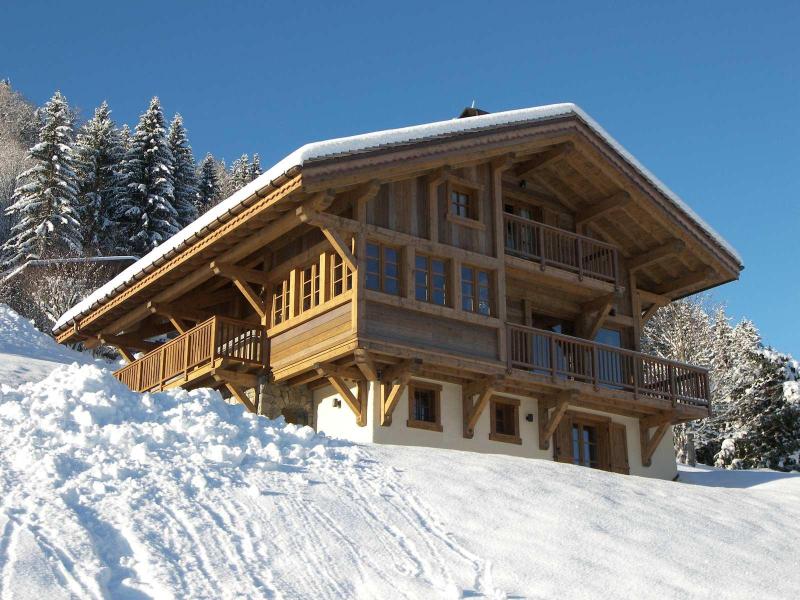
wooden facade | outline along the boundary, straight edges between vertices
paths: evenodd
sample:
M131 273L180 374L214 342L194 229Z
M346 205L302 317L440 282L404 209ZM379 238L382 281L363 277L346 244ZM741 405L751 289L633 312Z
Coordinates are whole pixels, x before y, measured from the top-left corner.
M414 400L413 380L460 385L464 438L469 440L482 413L499 398L536 397L540 447L564 434L564 422L585 423L574 411L582 409L638 419L644 465L671 424L703 417L710 411L708 375L703 366L679 364L639 352L640 329L655 310L673 300L737 278L742 265L717 240L578 117L479 130L313 160L256 190L229 219L57 333L60 341L115 345L132 362L116 375L135 390L153 390L178 385L223 387L256 411L245 390L265 379L288 386L331 387L353 414L354 423L365 426L370 402L380 414L375 427L390 427L402 394ZM592 465L624 472L627 452L611 442L621 436L610 421L602 428L604 460ZM492 414L492 429L503 428L518 410L499 405ZM165 334L177 336L157 347L152 340ZM420 414L436 413L426 396ZM556 459L580 460L563 449ZM133 351L147 352L134 361Z

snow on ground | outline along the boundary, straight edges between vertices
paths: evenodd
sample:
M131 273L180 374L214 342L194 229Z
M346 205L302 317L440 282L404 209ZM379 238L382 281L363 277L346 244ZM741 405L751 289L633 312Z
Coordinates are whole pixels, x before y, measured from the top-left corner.
M125 598L520 598L796 598L800 583L800 477L767 471L731 472L700 468L680 470L683 484L623 476L542 461L434 449L357 445L316 434L310 429L252 416L208 390L134 394L99 366L74 364L55 368L43 381L0 387L0 598ZM59 358L55 347L43 343L41 354Z
M4 304L0 304L0 384L15 386L27 381L37 381L43 378L59 365L75 362L82 364L93 362L90 357L67 347L56 344L51 337L37 330L30 321L22 317Z

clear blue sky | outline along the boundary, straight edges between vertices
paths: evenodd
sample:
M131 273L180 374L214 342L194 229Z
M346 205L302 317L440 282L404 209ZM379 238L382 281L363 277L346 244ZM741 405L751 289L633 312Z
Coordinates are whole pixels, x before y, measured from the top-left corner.
M475 98L479 107L494 111L565 101L577 102L739 249L747 266L739 282L716 289L714 299L725 302L736 319L745 314L757 323L767 342L800 358L798 247L800 216L800 2L460 2L456 3L414 2L237 2L234 8L219 2L37 2L32 0L3 5L3 31L0 37L0 77L10 77L14 86L39 104L59 88L86 116L105 98L118 121L134 124L151 96L159 95L168 114L183 113L197 157L209 151L230 161L242 153L260 152L265 168L304 142L453 117Z

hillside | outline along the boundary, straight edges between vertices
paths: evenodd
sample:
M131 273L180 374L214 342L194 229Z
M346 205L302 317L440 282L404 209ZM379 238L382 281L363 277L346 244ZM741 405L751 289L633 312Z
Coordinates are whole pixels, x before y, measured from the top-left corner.
M0 597L5 598L520 598L708 598L795 598L799 589L800 477L770 472L729 472L706 469L681 469L681 484L616 475L547 462L442 450L356 445L279 422L251 416L207 390L140 395L130 392L97 364L52 365L44 380L0 387ZM31 336L33 346L17 345L18 356L42 357L43 362L69 360L53 343Z

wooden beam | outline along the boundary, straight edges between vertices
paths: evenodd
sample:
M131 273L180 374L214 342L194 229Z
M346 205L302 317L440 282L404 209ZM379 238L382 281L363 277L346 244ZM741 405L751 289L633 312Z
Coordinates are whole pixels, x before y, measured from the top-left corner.
M224 382L225 387L230 391L231 395L244 405L249 413L256 413L256 407L250 400L247 396L246 393L235 384L231 383Z
M384 382L381 387L381 426L390 426L392 422L392 414L399 400L406 388L411 377L410 373L406 372L396 380L390 383Z
M573 399L573 392L566 391L560 394L557 399L553 412L549 415L550 409L546 404L541 401L539 403L539 445L540 449L545 450L549 449L549 442L560 423L567 409L569 404Z
M135 362L136 359L133 353L122 345L112 344L117 350L129 364Z
M670 426L670 422L666 421L657 426L656 430L651 436L649 427L640 420L639 424L640 434L641 456L643 466L648 467L652 465L652 457L654 453Z
M521 177L529 173L546 165L572 151L575 147L570 141L556 146L550 149L535 155L530 159L523 162L517 165L514 170L516 176Z
M369 381L377 381L378 379L377 368L373 359L369 351L363 348L359 348L355 350L354 354L356 365L360 370L364 377Z
M326 377L330 375L334 375L344 379L355 381L363 379L363 374L358 368L345 367L328 363L315 363L312 368L320 374Z
M210 262L210 268L214 274L233 280L238 279L240 280L265 286L269 284L269 275L267 272L229 264L222 264L216 261Z
M617 299L618 293L611 293L585 303L581 307L581 314L578 324L578 336L592 341L602 326L608 316L610 310Z
M258 385L258 376L251 373L247 373L218 368L213 370L212 374L216 380L237 385L247 389L255 389Z
M655 313L661 306L657 304L653 304L646 310L642 313L641 318L641 325L644 326L649 319L653 317Z
M474 437L474 429L484 409L487 405L491 397L497 388L502 382L502 378L494 377L487 377L462 387L463 436L470 439ZM473 402L472 397L477 395L477 399Z
M672 293L676 293L690 287L707 282L716 276L715 270L709 268L705 268L697 271L689 272L685 276L675 279L668 280L656 288L655 292L659 294Z
M666 257L682 252L685 248L685 243L681 240L677 239L673 239L642 254L628 259L628 268L632 272L648 266Z
M648 291L639 289L637 291L639 295L642 302L647 303L659 304L660 306L664 306L670 303L672 301L668 296L656 294Z
M183 320L170 316L168 316L168 319L178 333L182 335L188 331L191 327L187 326Z
M337 253L347 265L350 270L354 272L357 271L357 262L349 246L338 231L329 227L320 227L322 232L334 248Z
M103 335L96 338L103 344L109 345L117 347L122 346L138 351L149 352L160 346L155 342L148 342L143 340L137 336L126 334L121 334L119 335Z
M583 225L595 219L597 219L618 208L620 208L628 204L632 201L630 194L624 191L620 191L588 207L577 212L575 219L576 225Z
M423 360L416 358L414 359L406 359L399 362L382 370L380 379L384 382L390 383L400 377L407 372L413 374L419 371Z
M197 322L206 320L212 316L209 312L180 307L174 304L164 303L160 303L151 301L146 304L147 308L151 314L156 314L169 319L184 319Z

